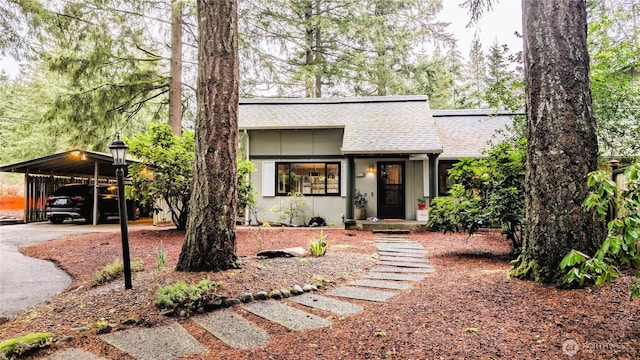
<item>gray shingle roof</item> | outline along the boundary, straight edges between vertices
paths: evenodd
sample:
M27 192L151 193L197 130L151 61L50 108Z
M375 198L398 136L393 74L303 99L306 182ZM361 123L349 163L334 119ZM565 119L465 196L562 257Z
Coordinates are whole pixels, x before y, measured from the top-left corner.
M512 124L512 116L515 114L502 112L498 113L486 110L445 110L441 111L433 111L433 113L441 142L443 147L443 151L440 155L439 159L455 159L465 157L484 157L483 150L489 150L489 141L497 142L504 138L511 133L507 131L507 126ZM499 134L498 130L503 130Z
M430 111L426 96L388 96L382 97L316 98L241 99L239 111L239 128L243 130L276 129L344 128L344 136L341 150L345 154L417 154L442 153L440 158L478 157L482 156L482 149L487 149L487 142L494 136L496 129L502 129L511 122L511 114L505 113L496 114L487 110L440 110Z

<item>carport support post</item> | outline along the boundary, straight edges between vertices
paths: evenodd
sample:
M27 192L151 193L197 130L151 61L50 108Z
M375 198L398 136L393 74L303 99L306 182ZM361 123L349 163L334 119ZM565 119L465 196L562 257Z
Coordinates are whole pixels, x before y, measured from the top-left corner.
M92 221L94 226L96 226L98 222L98 183L99 171L98 162L94 160L94 182L93 201L93 205L92 214L93 212Z
M124 171L122 167L118 167L116 170L116 174L118 185L118 196L120 219L122 243L125 284L125 289L127 290L132 288L130 260L128 237L127 216L126 201L124 187Z

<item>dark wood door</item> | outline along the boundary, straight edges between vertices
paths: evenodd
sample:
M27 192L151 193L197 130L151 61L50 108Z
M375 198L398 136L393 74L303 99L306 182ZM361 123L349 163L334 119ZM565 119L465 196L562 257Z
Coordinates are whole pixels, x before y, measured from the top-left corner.
M404 162L378 162L378 177L377 184L378 194L377 213L379 218L401 219L405 219L405 198L404 175Z

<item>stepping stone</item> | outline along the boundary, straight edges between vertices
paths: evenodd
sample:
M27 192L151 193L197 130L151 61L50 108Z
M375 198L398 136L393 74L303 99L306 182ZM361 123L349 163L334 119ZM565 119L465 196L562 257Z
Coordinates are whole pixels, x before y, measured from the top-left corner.
M67 349L61 350L55 352L51 355L43 359L46 360L66 360L70 359L79 360L107 360L107 359L86 351L80 349L74 348Z
M231 310L220 310L207 315L192 317L194 321L220 340L231 347L237 349L248 349L266 344L269 340L269 336L267 332L257 326L253 323Z
M376 237L373 241L377 243L382 242L388 242L392 243L403 242L408 242L411 236L407 236L399 235L398 236L378 237Z
M379 251L387 251L406 252L406 250L425 250L423 246L420 244L405 243L403 244L396 244L392 245L388 244L376 244L376 248L377 247Z
M402 252L380 251L377 253L381 256L386 256L407 257L424 257L428 256L426 251L404 252Z
M375 267L371 269L371 272L378 272L378 273L382 272L401 273L434 273L436 270L432 267L428 268L416 268L396 267Z
M348 285L366 287L370 287L387 289L398 290L406 290L411 288L411 284L409 283L397 281L386 281L363 279L359 279L361 280L357 280L349 282Z
M170 325L151 328L138 328L106 334L99 336L102 340L128 354L134 358L140 360L167 360L176 359L193 355L205 353L206 349L190 334L179 324L176 322Z
M379 261L375 264L381 266L393 266L397 267L416 268L432 268L432 265L429 263L418 263L410 262L388 261Z
M410 234L411 231L410 230L402 229L383 229L379 230L372 230L372 233L375 234Z
M398 295L398 293L394 292L362 288L350 287L341 287L330 290L327 294L332 296L349 298L354 299L370 301L375 302L384 302Z
M379 253L384 253L405 254L410 254L416 256L427 256L427 251L423 249L413 249L391 248L382 248L378 248Z
M427 263L431 262L429 260L425 258L415 257L407 257L387 256L382 256L377 260L382 261L389 261L393 262L395 261L399 262L420 263Z
M355 314L364 309L361 306L347 302L342 301L311 293L306 293L301 295L290 298L288 300L310 307L335 313L340 315L347 316Z
M421 281L425 279L425 276L421 275L400 274L387 272L385 273L369 273L362 276L365 278L383 280L406 281Z
M291 330L300 331L325 327L329 326L333 323L328 320L276 301L265 301L263 302L255 302L242 307L246 310L256 315L286 327Z

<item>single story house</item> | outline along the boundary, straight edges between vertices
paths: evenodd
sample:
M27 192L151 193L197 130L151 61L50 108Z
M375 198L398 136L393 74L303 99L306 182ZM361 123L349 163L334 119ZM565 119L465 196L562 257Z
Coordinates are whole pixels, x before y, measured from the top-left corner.
M426 220L425 216L417 211L417 198L426 197L428 202L434 197L446 194L446 171L460 157L483 157L483 151L499 129L505 129L512 121L512 113L483 110L430 110L426 96L386 96L382 97L316 98L240 99L239 130L245 134L248 157L258 168L250 177L257 191L256 200L260 220L274 222L278 216L269 209L284 204L289 193L298 192L304 195L309 206L304 219L298 219L298 225L314 216L321 216L329 223L339 224L344 221L347 226L355 224L353 198L356 191L367 195L366 215L382 219L413 219Z

